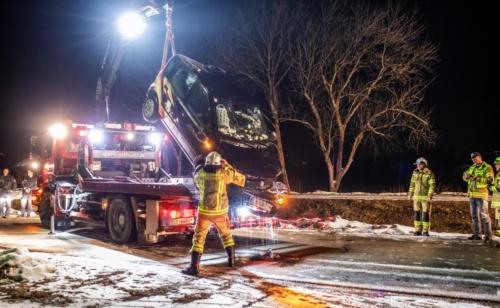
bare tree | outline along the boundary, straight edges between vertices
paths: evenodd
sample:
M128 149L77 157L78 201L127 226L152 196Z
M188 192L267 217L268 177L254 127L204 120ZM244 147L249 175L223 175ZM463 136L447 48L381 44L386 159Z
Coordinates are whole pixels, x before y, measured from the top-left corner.
M276 145L282 172L285 184L289 185L281 134L280 125L284 83L291 67L289 43L293 35L296 16L296 12L287 1L280 0L273 1L262 1L258 3L254 2L241 12L238 22L233 26L236 30L229 42L224 40L220 49L218 62L227 69L241 75L249 80L263 92L269 106L274 130L276 134Z
M301 123L313 133L328 170L330 191L338 191L343 178L349 170L361 145L396 144L403 139L408 146L417 147L423 143L433 145L436 136L431 127L430 111L422 106L425 90L433 76L431 67L437 60L437 49L422 37L424 30L413 11L408 15L398 6L387 5L381 9L359 4L352 6L346 2L332 2L317 6L303 20L303 30L291 47L294 55L294 63L292 72L293 86L304 102L294 105L285 119Z

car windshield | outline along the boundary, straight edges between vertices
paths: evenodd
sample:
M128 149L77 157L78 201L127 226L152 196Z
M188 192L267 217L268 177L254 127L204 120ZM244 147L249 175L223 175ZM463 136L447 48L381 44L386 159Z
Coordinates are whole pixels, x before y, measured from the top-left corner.
M210 67L209 73L200 72L200 77L203 84L207 86L213 93L215 97L226 99L247 100L251 98L251 96L247 89L240 84L235 78L224 72L216 67Z
M270 132L266 124L261 111L258 107L251 107L229 103L227 104L218 104L216 108L218 127L218 131L224 135L245 142L265 142L270 140Z

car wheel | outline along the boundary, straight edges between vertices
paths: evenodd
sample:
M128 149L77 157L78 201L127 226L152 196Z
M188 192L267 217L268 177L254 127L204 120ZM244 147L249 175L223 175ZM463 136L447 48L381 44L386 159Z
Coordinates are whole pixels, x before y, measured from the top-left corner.
M130 204L128 198L121 196L115 196L112 200L108 208L106 217L108 229L112 240L117 243L124 244L135 240L137 235L136 233L135 220L131 205Z
M158 121L160 117L158 110L159 108L158 99L156 94L154 91L150 91L148 94L146 99L143 104L142 110L142 114L145 121L149 123L154 123Z
M46 193L42 195L41 200L39 206L39 215L42 226L42 227L46 229L50 229L50 221L52 213L53 210L52 210L50 202L50 196L52 196L48 193Z

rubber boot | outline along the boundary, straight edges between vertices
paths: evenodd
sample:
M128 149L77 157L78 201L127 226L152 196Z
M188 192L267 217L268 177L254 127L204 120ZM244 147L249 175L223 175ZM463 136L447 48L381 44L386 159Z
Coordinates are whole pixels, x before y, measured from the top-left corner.
M229 246L231 247L227 247L226 250L228 257L228 266L230 267L234 267L236 262L235 261L235 253L234 246Z
M421 236L422 234L422 232L418 230L414 232L414 236Z
M191 257L191 263L189 267L183 270L182 271L183 274L194 276L198 276L200 271L199 266L202 254L198 252L192 252Z
M423 231L422 233L422 237L423 236L429 237L430 236L428 231Z

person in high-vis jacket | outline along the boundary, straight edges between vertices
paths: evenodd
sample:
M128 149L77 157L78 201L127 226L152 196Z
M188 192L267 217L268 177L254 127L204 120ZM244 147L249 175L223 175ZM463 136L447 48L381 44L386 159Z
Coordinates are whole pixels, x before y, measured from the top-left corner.
M488 164L482 160L481 154L477 152L472 152L471 157L473 163L463 175L463 180L468 184L468 195L470 206L470 210L472 221L472 235L468 240L480 240L479 225L479 216L481 219L482 228L484 235L484 243L491 241L491 226L488 208L488 185L493 182L494 175L493 168Z
M496 174L496 175L493 182L490 186L490 189L493 193L491 206L495 211L495 221L494 225L495 233L496 236L500 236L500 156L495 159L494 163Z
M197 219L191 252L191 265L182 272L196 277L199 273L199 264L203 253L206 236L212 224L216 226L220 238L228 256L228 266L234 266L235 260L234 241L230 229L230 222L228 214L229 206L229 201L227 193L227 185L233 184L244 187L246 179L244 175L235 170L230 164L223 160L220 154L216 152L211 152L206 157L204 166L200 166L196 168L194 176L195 183L198 187L200 196Z
M415 163L416 167L412 174L409 191L409 198L413 200L414 216L414 222L415 230L414 235L418 236L423 235L429 237L431 206L431 202L434 192L435 192L436 182L434 174L428 167L428 161L422 157L417 159Z

